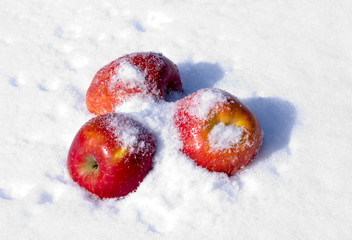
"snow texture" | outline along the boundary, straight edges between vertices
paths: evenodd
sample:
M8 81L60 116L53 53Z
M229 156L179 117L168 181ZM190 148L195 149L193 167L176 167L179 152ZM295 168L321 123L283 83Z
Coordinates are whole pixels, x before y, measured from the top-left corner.
M165 63L162 57L162 53L156 53L150 54L150 52L134 52L117 59L109 64L103 67L104 71L112 71L105 68L109 67L113 67L114 70L110 80L103 80L108 82L108 88L109 92L118 96L121 95L127 97L124 99L139 98L142 100L148 101L148 97L151 99L156 96L160 96L161 92L156 81L152 81L151 79L157 77L154 73L162 71L162 68L165 67ZM134 62L137 58L137 61L148 62L148 64L145 68L136 66Z
M138 144L143 144L143 140L147 138L146 134L141 126L137 125L138 123L131 119L127 118L123 115L119 115L117 116L111 115L114 117L107 117L107 129L109 129L109 131L113 133L116 142L119 147L120 143L122 149L126 149L128 148L133 149ZM106 116L111 116L110 114ZM138 142L141 141L140 143Z
M26 0L2 0L0 4L0 134L1 138L0 217L0 239L57 239L206 239L243 240L260 239L301 240L326 239L333 240L348 239L352 236L352 160L352 100L352 2L348 0L294 1L165 0L97 1L76 0L66 1ZM185 93L168 95L168 101L133 101L118 108L140 122L156 135L158 144L153 168L135 192L120 200L98 200L74 183L68 175L66 164L68 150L75 135L82 125L94 116L88 112L85 102L85 94L96 72L106 64L126 54L140 51L161 52L178 65ZM211 173L197 166L179 151L180 143L171 124L175 101L200 89L213 87L220 88L236 96L252 109L257 116L265 133L262 148L252 163L233 177L223 174Z
M129 88L142 87L146 88L145 84L145 80L146 74L141 70L137 67L127 62L121 62L118 68L117 67L116 75L113 76L112 79L110 87L114 89L118 79L119 81L118 85L119 84L121 84L128 87Z
M194 98L189 110L188 111L193 115L200 119L204 119L205 120L209 118L210 117L209 115L212 109L216 109L218 107L217 104L221 102L225 102L226 101L226 97L223 91L219 91L218 89L206 89L198 92L197 93Z
M231 147L240 142L242 138L243 134L243 128L236 126L232 124L228 125L226 125L223 123L217 123L212 129L209 133L208 139L211 147L217 149L226 149Z

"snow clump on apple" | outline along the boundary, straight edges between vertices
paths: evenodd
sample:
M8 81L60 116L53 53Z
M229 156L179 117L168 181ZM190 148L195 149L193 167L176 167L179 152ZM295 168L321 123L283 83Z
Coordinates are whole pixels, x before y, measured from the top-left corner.
M198 92L193 102L190 107L190 113L200 119L206 119L210 117L209 115L212 110L216 110L218 108L217 104L221 102L225 102L226 100L226 96L223 91L222 91L218 89L203 89Z
M230 148L241 141L243 134L245 130L243 127L239 127L234 125L226 125L222 122L221 122L217 124L216 124L210 132L208 136L208 139L210 147L217 149L225 149Z
M129 149L133 151L136 150L136 151L141 150L145 147L147 147L145 141L148 135L144 128L136 121L131 118L126 117L122 115L118 115L109 119L108 126L109 130L113 133L116 142L121 144L121 148L124 150Z
M140 87L145 87L145 83L146 73L136 66L126 61L124 61L120 63L119 67L115 69L115 74L112 78L111 85L109 87L114 88L118 81L122 84L127 84L125 85L131 88Z

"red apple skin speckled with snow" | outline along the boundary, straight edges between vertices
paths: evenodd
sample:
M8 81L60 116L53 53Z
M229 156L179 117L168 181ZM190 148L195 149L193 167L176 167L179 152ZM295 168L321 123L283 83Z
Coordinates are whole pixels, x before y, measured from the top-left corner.
M69 150L67 165L69 173L72 179L85 189L101 198L117 198L125 196L129 193L137 189L140 183L152 168L152 160L155 153L155 137L146 129L136 121L121 114L115 113L110 113L93 118L83 125L76 135ZM132 130L132 134L125 133ZM131 142L124 143L126 139ZM125 134L126 136L120 136ZM128 138L133 140L132 142Z
M170 60L160 53L148 52L140 52L136 53L133 53L120 57L99 70L94 77L86 95L86 102L88 110L94 114L99 115L115 111L115 108L125 102L131 97L136 96L144 98L150 97L156 99L162 99L166 100L166 93L172 91L183 92L182 84L177 66ZM137 80L135 84L129 85L121 81L120 77L118 73L122 63L127 63L135 67L145 75L145 82L141 85Z
M177 131L183 146L181 150L189 157L195 161L197 165L201 166L211 171L227 173L230 177L240 169L248 165L257 153L260 147L262 139L262 133L259 121L253 112L242 102L232 95L219 89L202 89L178 101L176 105L174 120ZM211 146L208 136L215 125L220 123L240 127L243 131L240 141L229 147L222 149L218 149ZM214 100L213 106L206 111L206 117L200 117L193 113L196 108L202 108L200 100L204 94L213 94L221 96L220 99Z

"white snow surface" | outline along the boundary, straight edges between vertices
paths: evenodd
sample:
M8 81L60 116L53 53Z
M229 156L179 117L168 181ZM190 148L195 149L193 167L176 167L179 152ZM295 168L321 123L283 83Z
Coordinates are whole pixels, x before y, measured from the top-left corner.
M348 0L295 1L163 0L116 1L112 0L90 1L2 0L0 4L0 124L1 147L0 208L0 239L241 239L245 240L256 239L349 239L352 234L352 147L352 43L352 2ZM140 51L159 51L178 65L185 91L183 95L171 94L168 101L129 103L120 110L137 120L155 134L158 141L154 167L136 191L121 200L110 199L102 201L93 197L71 180L66 169L67 153L73 139L80 127L92 117L85 106L85 94L95 74L100 68L123 55ZM230 178L226 174L211 173L197 166L188 158L178 151L180 144L172 124L172 113L175 101L200 89L214 87L220 88L236 96L249 106L257 116L265 133L261 150L251 165Z

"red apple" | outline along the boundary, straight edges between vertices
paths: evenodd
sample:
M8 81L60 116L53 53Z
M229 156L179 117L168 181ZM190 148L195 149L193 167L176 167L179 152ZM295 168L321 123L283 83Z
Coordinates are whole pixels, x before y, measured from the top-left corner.
M110 112L114 112L116 107L120 105L130 98L134 96L145 98L166 99L166 93L170 91L183 91L179 73L177 66L167 58L160 53L148 52L140 52L126 55L117 59L100 69L96 74L87 92L86 99L87 106L89 111L97 115L104 114Z
M116 113L109 113L94 118L87 122L78 132L75 137L69 150L67 165L69 173L72 179L85 189L101 198L107 198L122 197L137 189L140 183L152 168L152 161L156 148L154 135L136 121L124 115Z
M252 111L242 102L232 95L219 89L202 89L180 100L176 104L176 110L174 118L175 124L181 141L183 145L181 150L188 156L195 161L197 165L204 167L211 171L222 172L232 175L241 168L248 165L257 153L260 147L262 139L262 133L258 119Z

